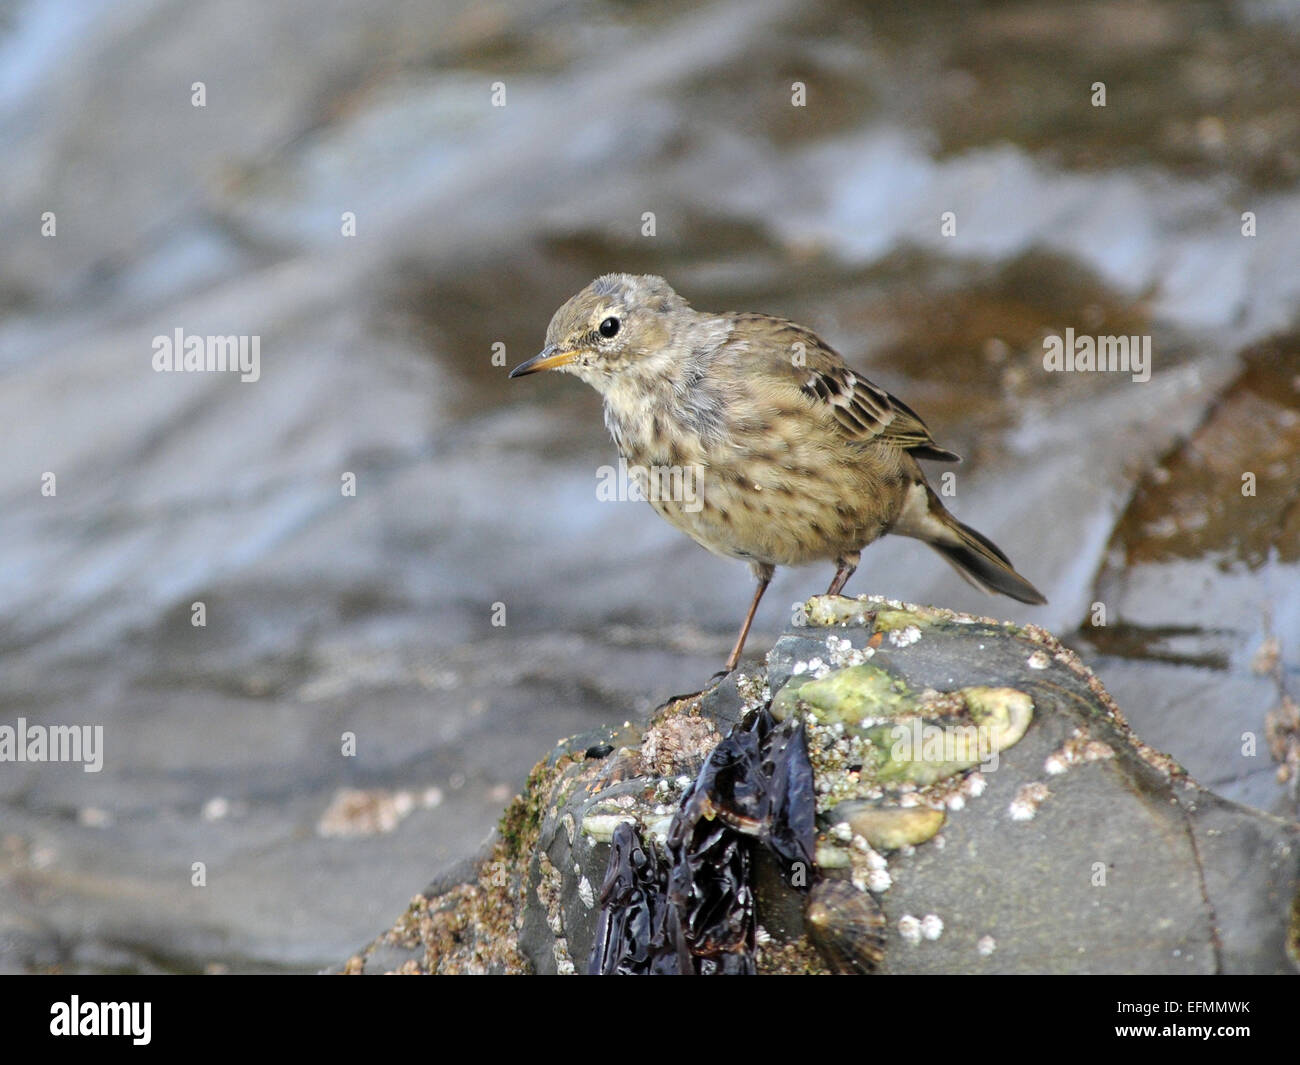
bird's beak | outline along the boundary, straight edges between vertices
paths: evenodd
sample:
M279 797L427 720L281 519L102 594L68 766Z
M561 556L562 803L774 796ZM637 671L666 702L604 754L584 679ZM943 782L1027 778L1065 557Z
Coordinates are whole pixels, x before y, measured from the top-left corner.
M509 375L511 379L538 372L561 368L574 362L578 357L579 353L574 350L557 350L553 347L549 346L540 353L514 369Z

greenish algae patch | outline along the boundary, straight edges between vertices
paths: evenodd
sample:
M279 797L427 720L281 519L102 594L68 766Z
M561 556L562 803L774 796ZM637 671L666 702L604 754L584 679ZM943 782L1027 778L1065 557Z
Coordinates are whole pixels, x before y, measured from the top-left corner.
M916 710L916 699L903 682L881 668L868 664L864 664L834 671L821 679L810 679L798 684L793 679L777 695L772 704L772 714L781 721L797 711L800 705L813 712L821 723L856 725L868 720L899 715Z
M909 782L926 786L984 763L1022 738L1032 718L1032 701L1026 693L1010 688L973 687L958 690L965 703L965 719L938 721L921 717L868 729L865 733L877 754L875 778L882 783Z
M848 625L865 625L870 618L875 632L902 630L912 625L922 629L955 616L938 608L906 604L899 601L865 596L857 598L821 595L812 597L803 604L803 623L815 627L834 627Z
M810 756L819 781L819 807L824 811L839 802L858 797L876 797L881 788L911 785L926 788L981 765L1021 740L1033 717L1033 701L1027 693L1008 687L971 686L950 692L914 691L900 678L873 664L861 664L832 671L814 679L792 678L773 700L773 714L779 719L803 713L808 719Z
M876 634L886 635L914 628L923 633L930 632L939 633L959 625L963 631L1003 635L1030 634L1034 626L1019 626L1009 621L960 613L941 607L913 604L877 596L864 595L854 598L820 595L806 600L796 614L794 623L797 628L865 628Z
M990 731L996 750L1001 750L1011 747L1023 737L1032 719L1033 713L1033 701L1027 693L1010 687L973 686L961 689L969 714L976 724Z
M973 725L939 725L921 722L916 729L904 724L880 727L869 734L876 755L874 775L877 782L884 785L909 783L924 787L978 766L992 753L982 742L978 727Z
M920 610L887 609L876 611L874 619L874 632L902 631L912 626L922 630L932 624L936 619L927 612Z
M530 854L535 846L548 805L553 799L552 793L555 782L562 775L570 760L566 758L554 764L543 761L534 766L522 791L505 810L499 823L499 832L506 857L513 859L523 858Z
M873 849L884 851L896 850L908 845L918 845L934 837L946 823L946 815L943 810L925 806L904 807L886 806L863 800L852 800L838 806L830 814L831 823L847 823L854 834L862 836Z

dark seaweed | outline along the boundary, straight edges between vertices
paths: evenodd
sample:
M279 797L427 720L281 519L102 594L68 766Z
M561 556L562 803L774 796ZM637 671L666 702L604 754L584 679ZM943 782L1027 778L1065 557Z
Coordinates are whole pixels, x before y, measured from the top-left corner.
M651 941L666 904L667 869L660 866L653 844L647 846L636 828L627 822L616 826L611 843L611 853L600 897L601 911L589 972L601 975L641 975L650 972L654 958Z
M616 829L601 898L602 909L589 971L601 974L752 974L755 970L755 923L750 851L757 842L777 856L793 887L805 888L814 880L815 792L804 727L800 722L777 723L765 707L738 725L714 748L681 803L668 832L666 862L661 862L652 843L645 843L637 829L628 823Z

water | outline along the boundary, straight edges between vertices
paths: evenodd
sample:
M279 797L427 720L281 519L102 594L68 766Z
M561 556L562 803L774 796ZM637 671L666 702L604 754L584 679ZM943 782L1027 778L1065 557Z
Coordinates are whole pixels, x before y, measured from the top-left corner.
M1279 526L1263 557L1224 559L1219 541L1171 562L1143 562L1129 502L1157 468L1183 469L1241 371L1240 351L1286 331L1300 305L1300 125L1294 114L1298 19L1289 5L1103 4L877 6L720 3L639 11L615 4L246 3L21 6L0 46L0 434L0 719L104 725L107 763L99 775L71 766L0 765L0 964L9 969L314 970L337 962L382 927L435 872L473 853L532 764L559 737L636 714L703 682L723 661L752 588L745 568L706 555L638 504L596 502L597 468L614 460L595 394L574 381L504 376L538 348L554 307L600 272L660 272L698 307L768 310L805 322L923 415L940 441L964 454L953 511L997 541L1052 602L1039 610L981 596L915 542L873 545L849 588L1046 624L1081 646L1142 734L1230 796L1293 814L1267 755L1243 761L1240 733L1260 732L1296 660L1294 523ZM1153 337L1152 379L1043 373L1042 336L1064 330ZM262 380L152 372L151 339L179 327L188 333L261 336ZM321 820L344 788L421 796L389 833L325 835ZM826 587L829 567L778 573L749 642L757 655L783 626L789 603ZM1228 422L1215 431L1244 441L1227 475L1178 504L1191 513L1220 514L1263 443ZM1281 679L1251 669L1268 632L1280 640ZM1109 83L1105 110L1087 100L1098 77ZM1109 607L1105 632L1086 623L1099 600ZM206 81L208 107L190 106L193 81ZM806 84L808 107L791 107L793 82ZM45 210L57 214L57 238L39 232Z

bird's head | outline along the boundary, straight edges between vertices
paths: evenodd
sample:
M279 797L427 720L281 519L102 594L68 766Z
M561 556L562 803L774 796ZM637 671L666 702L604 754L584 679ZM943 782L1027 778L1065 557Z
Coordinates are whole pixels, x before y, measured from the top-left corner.
M545 349L512 371L511 378L546 370L558 370L578 376L604 394L621 374L663 372L660 362L671 356L673 335L692 314L688 304L660 277L649 275L607 274L597 279L562 305L554 314L547 331Z

